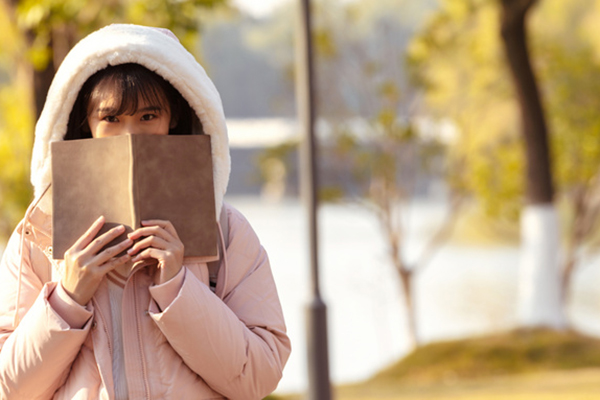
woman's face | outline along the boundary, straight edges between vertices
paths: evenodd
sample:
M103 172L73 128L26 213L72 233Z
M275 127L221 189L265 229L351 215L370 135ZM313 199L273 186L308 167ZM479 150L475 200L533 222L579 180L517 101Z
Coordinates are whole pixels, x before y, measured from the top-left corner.
M159 104L147 104L141 97L138 101L138 108L131 114L127 114L115 115L118 105L118 100L115 96L109 95L97 104L91 106L88 115L88 124L93 138L98 138L123 135L128 134L143 134L168 135L171 122L171 115L170 110Z

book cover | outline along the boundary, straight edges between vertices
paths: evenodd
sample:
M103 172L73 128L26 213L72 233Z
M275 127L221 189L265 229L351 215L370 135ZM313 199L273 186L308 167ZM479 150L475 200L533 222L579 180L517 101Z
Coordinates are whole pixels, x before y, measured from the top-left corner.
M143 220L158 219L171 221L184 245L186 257L217 257L217 231L210 136L206 135L124 135L114 137L55 142L51 143L52 163L52 185L53 207L52 224L53 257L61 259L66 251L91 225L99 216L104 215L106 222L100 234L122 223L126 228L126 232L112 243L123 240L126 234L140 227Z

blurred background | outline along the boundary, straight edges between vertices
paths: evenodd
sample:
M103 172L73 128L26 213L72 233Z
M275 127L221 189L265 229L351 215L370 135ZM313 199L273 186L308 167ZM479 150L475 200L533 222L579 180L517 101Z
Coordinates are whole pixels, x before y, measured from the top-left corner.
M583 399L600 392L600 271L598 219L600 208L600 0L314 0L313 5L320 210L321 286L328 309L331 378L339 398L504 398L510 391L515 399ZM80 0L1 0L0 21L0 251L31 200L29 164L34 127L52 77L69 49L84 35L115 21L170 28L206 69L221 95L227 117L232 159L232 173L226 200L246 214L269 254L294 349L275 397L299 397L307 388L305 309L310 291L305 213L299 194L298 146L302 139L295 102L295 26L299 8L293 0L115 0L91 3Z

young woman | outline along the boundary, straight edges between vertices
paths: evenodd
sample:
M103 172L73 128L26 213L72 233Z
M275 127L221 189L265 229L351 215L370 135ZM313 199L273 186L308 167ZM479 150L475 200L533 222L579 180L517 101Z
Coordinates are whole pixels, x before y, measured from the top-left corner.
M275 389L291 349L266 253L246 220L239 212L223 202L230 168L225 121L219 95L202 68L169 31L132 25L111 25L84 38L67 56L56 75L37 126L32 163L32 177L36 198L9 240L0 265L0 399L260 399ZM183 246L171 222L160 220L147 221L124 240L103 250L104 245L122 234L125 228L117 226L95 239L104 222L101 215L59 260L53 260L51 244L51 183L49 143L53 141L103 137L127 134L211 134L216 207L220 230L228 235L221 239L222 253L215 289L211 290L208 264L183 257Z

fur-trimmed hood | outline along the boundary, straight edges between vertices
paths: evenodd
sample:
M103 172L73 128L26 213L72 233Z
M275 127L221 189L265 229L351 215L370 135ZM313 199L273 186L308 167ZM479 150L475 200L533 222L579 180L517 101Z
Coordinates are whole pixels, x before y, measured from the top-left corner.
M129 63L137 63L160 75L177 89L195 112L201 123L205 134L211 135L216 208L217 216L220 212L230 173L230 160L227 131L221 99L214 85L202 67L170 31L163 29L132 25L115 24L96 31L80 41L69 53L58 70L51 85L44 108L36 126L31 168L31 181L34 187L35 196L39 197L51 182L51 167L50 142L62 141L66 132L70 113L81 87L90 76L108 66Z

